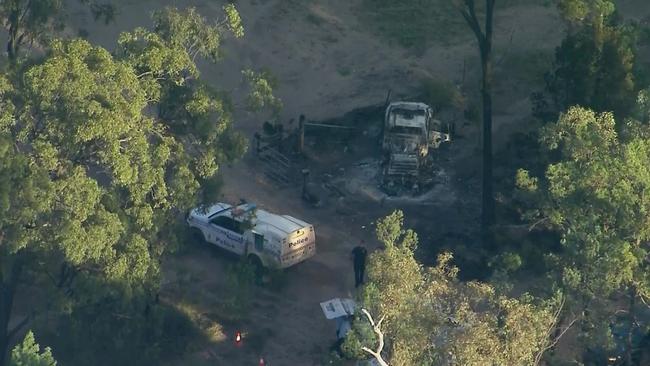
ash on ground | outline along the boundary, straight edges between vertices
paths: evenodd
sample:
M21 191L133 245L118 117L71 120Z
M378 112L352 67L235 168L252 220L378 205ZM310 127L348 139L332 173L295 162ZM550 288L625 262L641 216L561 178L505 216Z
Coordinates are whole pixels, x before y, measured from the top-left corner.
M364 197L372 201L381 202L407 203L418 204L452 204L456 199L456 193L451 184L450 176L444 168L439 166L432 167L431 178L427 185L417 190L413 190L412 187L396 184L391 187L382 184L381 170L382 168L380 159L365 158L345 169L340 168L337 175L330 175L331 178L327 184L338 187L353 196Z

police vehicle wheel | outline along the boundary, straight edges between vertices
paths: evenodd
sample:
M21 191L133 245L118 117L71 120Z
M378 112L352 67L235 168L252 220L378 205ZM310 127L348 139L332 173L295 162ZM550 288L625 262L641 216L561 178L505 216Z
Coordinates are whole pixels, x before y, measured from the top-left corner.
M254 255L249 255L248 257L248 261L251 266L253 266L255 277L257 281L261 281L264 274L264 267L261 261L258 256Z
M196 228L193 228L191 232L192 238L195 243L203 244L206 242L205 237L202 231Z

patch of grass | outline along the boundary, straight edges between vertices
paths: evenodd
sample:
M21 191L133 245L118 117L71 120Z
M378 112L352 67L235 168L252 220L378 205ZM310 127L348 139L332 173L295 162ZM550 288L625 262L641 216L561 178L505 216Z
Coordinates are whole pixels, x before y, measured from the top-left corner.
M89 35L89 33L87 29L83 28L79 28L78 31L78 37L85 39L88 39Z
M218 323L206 316L196 305L181 300L173 305L176 310L190 320L200 331L206 340L213 342L220 342L226 340L227 337L221 324Z
M352 72L352 71L349 67L343 66L339 66L338 68L337 66L337 71L339 74L340 75L344 77L349 76Z
M448 44L459 35L471 36L470 32L460 15L449 0L363 0L357 13L361 20L390 42L394 42L406 48L423 49L430 42L438 42Z
M252 350L258 354L263 350L265 345L267 341L273 337L274 333L272 329L268 328L264 328L257 332L247 333L245 339L247 347Z
M328 33L321 37L321 39L322 41L328 43L337 43L339 40L336 36L330 33Z
M252 306L252 301L255 289L255 270L253 266L245 261L242 261L228 266L226 276L225 288L219 306L220 312L223 316L233 320L238 320L246 318Z
M554 5L553 0L501 0L497 4L497 9L502 9L514 6L521 5L539 5L544 7L548 7Z
M198 355L194 355L188 358L184 359L183 360L183 366L211 366L215 365L215 364L214 360L208 359L207 360L202 358Z
M451 0L363 0L357 10L357 16L372 29L388 41L396 43L406 48L410 48L416 51L426 49L428 44L435 43L446 45L473 38L473 34ZM504 0L497 2L496 8L497 12L513 6L530 5L540 5L546 7L553 5L553 0ZM477 1L477 11L479 18L483 18L482 10L484 1Z
M269 269L267 275L268 279L269 279L268 283L266 287L274 291L282 291L286 285L288 280L286 271L282 269Z
M91 365L104 366L124 364L151 365L160 365L162 361L173 361L183 356L187 351L192 352L203 340L201 332L195 325L192 318L175 306L162 302L158 304L152 304L146 317L140 309L78 309L70 314L58 314L46 328L38 328L43 343L55 348L58 362L67 365ZM115 311L119 311L120 316L115 316Z
M464 111L464 118L469 121L473 123L478 123L480 119L480 115L481 111L479 105L475 103L470 103Z
M462 96L458 89L450 82L431 78L423 79L421 86L421 91L424 102L431 106L443 109L452 107L457 108L462 108L464 101Z
M552 50L527 49L523 50L511 51L503 55L503 59L499 60L498 66L502 71L507 73L507 77L522 83L533 84L538 85L543 83L543 74L550 69L553 58Z
M307 11L308 1L302 0L284 0L279 2L274 6L272 8L270 12L270 18L279 20L285 17L292 17L296 19L303 16L306 11Z
M319 26L323 24L324 22L324 20L320 17L310 12L306 17L307 22L308 22L314 25Z

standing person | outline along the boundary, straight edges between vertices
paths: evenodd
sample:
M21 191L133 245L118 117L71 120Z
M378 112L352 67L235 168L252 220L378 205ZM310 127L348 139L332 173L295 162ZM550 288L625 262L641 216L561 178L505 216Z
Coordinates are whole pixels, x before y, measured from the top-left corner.
M361 245L355 247L352 251L353 261L355 276L355 288L358 288L359 285L363 283L365 268L367 253L367 249L363 246L364 242L362 239Z

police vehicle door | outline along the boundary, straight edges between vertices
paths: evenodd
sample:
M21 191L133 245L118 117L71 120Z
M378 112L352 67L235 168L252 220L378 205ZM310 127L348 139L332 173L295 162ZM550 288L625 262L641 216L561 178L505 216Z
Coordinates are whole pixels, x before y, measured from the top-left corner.
M227 216L219 216L211 220L211 228L214 233L214 240L216 244L230 251L240 254L244 254L244 241L242 228L239 222Z

